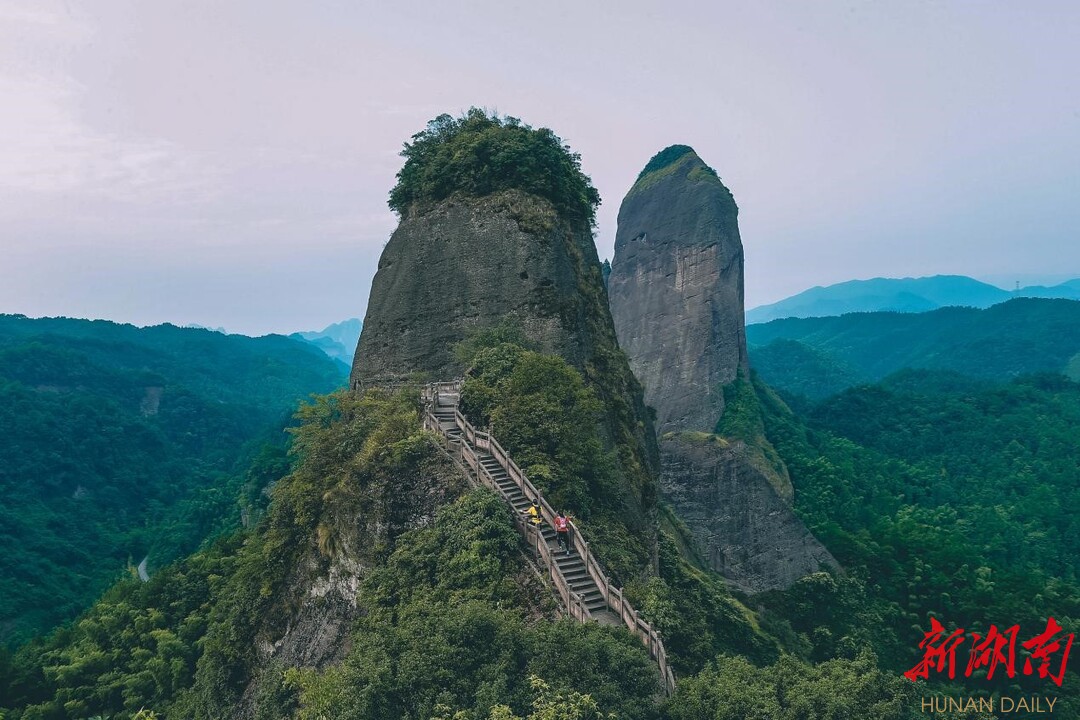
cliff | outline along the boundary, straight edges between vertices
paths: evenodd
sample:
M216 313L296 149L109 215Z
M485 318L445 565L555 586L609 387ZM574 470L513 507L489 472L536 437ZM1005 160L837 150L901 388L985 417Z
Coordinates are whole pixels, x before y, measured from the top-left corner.
M748 369L743 313L743 250L737 222L738 209L733 197L717 176L688 146L673 146L661 152L644 170L620 206L614 258L608 283L612 312L620 344L628 355L635 374L644 385L646 403L656 409L658 430L712 429L724 410L722 388Z
M743 249L737 221L738 208L730 191L691 148L678 144L661 151L647 164L622 203L608 288L617 335L645 389L646 402L654 408L661 439L661 494L690 531L697 555L734 585L750 592L787 587L800 577L836 563L792 511L793 488L785 466L764 435L760 406L750 379L743 313Z
M752 460L753 451L743 440L728 441L716 435L686 432L666 436L662 444L662 493L694 537L699 553L708 565L741 590L750 592L787 587L801 578L837 563L791 510L790 500L770 482L768 473Z
M512 319L541 351L560 355L583 370L597 345L608 339L593 337L598 330L603 335L612 322L603 301L598 259L588 223L562 218L548 200L516 190L508 190L484 197L456 196L404 217L383 250L373 282L368 307L353 364L352 385L358 387L406 379L418 373L435 380L459 377L465 370L455 358L452 346L479 331ZM598 323L589 323L589 315L597 316Z
M464 376L472 360L460 352L462 344L494 329L512 325L531 350L561 357L580 374L601 405L597 420L600 441L615 467L612 492L625 531L648 550L638 554L637 573L656 567L656 486L660 455L641 389L619 347L592 233L592 219L599 199L574 155L548 129L535 130L512 119L492 118L473 110L461 119L438 118L402 152L407 159L390 200L402 219L381 255L354 361L351 381L354 389L418 378L445 380Z

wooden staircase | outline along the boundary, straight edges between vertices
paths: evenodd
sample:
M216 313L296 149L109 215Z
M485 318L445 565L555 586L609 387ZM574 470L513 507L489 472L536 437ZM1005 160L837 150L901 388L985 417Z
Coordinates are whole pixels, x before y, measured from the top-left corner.
M558 546L553 526L554 510L492 436L473 427L459 410L460 381L429 384L424 390L425 414L424 427L438 434L444 447L474 481L496 491L513 508L516 528L536 554L537 561L546 572L561 600L566 613L581 622L593 621L614 626L625 626L642 640L659 667L666 693L670 695L675 689L675 677L667 661L666 652L659 634L631 605L609 579L576 526L571 522L570 552L566 553ZM525 512L534 498L540 500L543 522L539 529L526 520Z

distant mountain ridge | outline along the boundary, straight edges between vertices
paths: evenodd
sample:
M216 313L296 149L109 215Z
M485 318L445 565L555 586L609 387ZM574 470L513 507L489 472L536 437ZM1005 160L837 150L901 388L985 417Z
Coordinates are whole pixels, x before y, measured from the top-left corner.
M332 324L320 331L305 331L292 333L289 337L304 341L317 347L330 357L341 361L351 368L355 351L362 328L362 321L356 317L347 320Z
M746 324L755 324L783 318L828 317L853 312L925 312L942 307L955 306L984 308L1019 297L1054 298L1080 300L1080 279L1075 279L1052 286L1035 285L1009 291L967 276L953 275L939 275L919 278L877 278L866 280L853 280L823 287L817 286L775 303L755 307L746 312Z
M918 314L892 312L852 313L837 317L782 319L746 327L751 365L772 387L812 399L821 399L853 385L877 381L905 367L954 371L970 377L1000 381L1027 374L1043 372L1061 373L1080 381L1080 303L1062 299L1018 298L985 309L949 307Z
M287 464L283 428L299 402L313 393L326 393L344 384L345 368L306 343L275 335L257 338L165 325L143 328L104 321L0 315L0 535L0 647L50 629L79 615L127 566L149 556L150 573L193 550L207 537L239 526L244 513L257 513L265 502L262 488ZM270 474L262 480L248 471L260 457Z

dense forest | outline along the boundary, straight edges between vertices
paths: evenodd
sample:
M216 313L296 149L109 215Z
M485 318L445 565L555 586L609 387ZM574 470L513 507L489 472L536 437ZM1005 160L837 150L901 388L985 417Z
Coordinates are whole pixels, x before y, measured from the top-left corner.
M878 313L752 325L754 372L722 388L725 413L708 439L745 442L758 465L791 479L795 511L844 568L805 576L788 589L748 595L730 587L697 556L692 533L656 490L659 454L638 385L606 319L599 267L579 269L589 317L574 326L592 336L593 353L576 364L533 345L525 329L506 324L476 332L452 349L465 374L460 408L477 426L491 430L549 499L570 512L607 572L661 637L680 682L668 698L646 647L622 627L569 621L514 528L510 508L494 492L471 486L421 420L420 382L345 392L343 366L312 345L278 336L254 339L165 326L141 329L111 323L0 316L0 536L6 549L0 573L0 720L178 719L597 720L815 720L920 718L920 694L1000 691L1059 696L1058 717L1080 716L1079 691L1032 676L911 683L900 674L914 665L931 618L978 633L1018 623L1025 638L1043 630L1050 615L1071 632L1080 618L1080 488L1080 385L1065 376L1080 363L1080 302L1017 300L983 311L951 307L922 315ZM517 190L544 198L582 223L593 219L599 198L574 153L552 132L473 109L459 118L439 116L408 143L389 205L403 216L448 197ZM687 151L680 145L654 158L642 180L661 174ZM937 718L986 720L986 715L944 713ZM149 556L150 578L139 579L136 567ZM585 307L571 301L559 310L569 316Z
M791 474L796 510L846 569L806 577L787 590L744 596L695 564L678 517L662 507L657 576L636 575L645 549L612 476L622 459L606 449L595 428L602 404L585 378L561 358L539 353L520 334L499 330L458 347L469 368L462 408L477 422L491 427L550 497L573 512L614 576L625 575L627 596L662 633L681 682L674 696L662 699L655 669L641 644L622 630L558 620L555 601L526 563L505 505L487 491L466 489L419 425L416 390L320 395L300 409L288 454L280 430L301 387L337 385L340 369L313 349L278 337L253 340L167 327L146 329L59 320L45 334L26 331L35 322L13 317L1 347L4 486L3 533L21 543L0 565L11 577L4 605L35 640L0 654L0 716L10 719L172 717L215 718L241 703L260 720L295 717L497 719L571 717L837 719L862 713L887 720L919 718L919 693L1037 693L1058 698L1061 717L1080 711L1080 698L1068 678L1061 689L1035 676L911 684L900 675L915 664L930 618L975 632L1019 623L1025 638L1042 630L1050 616L1071 631L1080 617L1080 531L1075 512L1080 472L1080 385L1058 374L1026 375L1007 381L943 370L907 370L812 401L803 396L795 411L758 378L730 387L723 433L764 432ZM290 670L264 656L290 622L310 580L297 579L295 568L332 569L350 546L363 567L343 654L333 665ZM147 552L157 561L148 583L123 571ZM112 584L76 621L43 636L39 632L79 612Z
M796 416L760 383L768 435L788 466L796 492L796 510L847 570L846 578L806 578L786 593L756 598L767 608L778 609L810 646L823 639L825 644L810 651L816 655L874 627L873 645L884 667L899 673L915 664L917 644L934 616L949 627L985 633L991 623L1004 628L1018 623L1029 638L1046 628L1048 616L1073 632L1080 617L1080 527L1075 510L1080 502L1080 385L1058 375L1032 375L999 385L945 371L905 370L877 384L848 389L816 405L805 417ZM1045 680L1018 675L1015 681L969 682L969 689L1039 692L1061 696L1067 714L1080 712L1080 693L1068 680L1060 690Z
M838 718L864 712L886 720L918 718L917 687L903 678L929 614L976 629L997 618L1030 627L1051 611L1068 627L1075 616L1075 520L1065 512L1038 511L1046 492L1066 492L1077 440L1065 431L1080 412L1080 387L1058 376L1039 376L998 387L948 374L919 371L840 394L801 418L758 382L759 416L796 482L798 510L848 569L846 575L813 574L787 591L739 597L685 558L677 518L667 517L660 539L660 576L626 587L645 617L661 628L681 678L676 695L661 703L656 672L639 642L621 630L557 620L554 600L525 563L505 505L492 494L447 482L446 461L419 427L416 396L410 391L323 395L301 410L292 445L292 462L262 470L281 477L259 522L156 572L149 582L123 578L74 624L0 658L0 691L8 718L136 717L219 717L243 698L255 718L549 718L556 709L571 717L672 718ZM593 502L606 494L606 459L590 422L598 404L580 374L560 359L503 339L474 345L467 409L497 428L550 494L575 511L613 568L628 562L620 520ZM356 532L366 533L358 558L364 566L347 654L330 668L290 670L262 656L295 610L300 585L291 567L331 567ZM415 497L429 497L436 484L442 497L432 521L414 528ZM1020 537L1070 536L1070 543L1014 543ZM1048 691L1028 678L1019 678L1014 689ZM539 426L524 421L541 410L549 421ZM1067 685L1061 702L1076 703ZM1014 492L1021 476L1030 492Z
M975 377L998 381L1036 372L1065 373L1080 381L1080 303L1075 300L1020 298L985 309L950 307L923 313L872 312L830 317L784 319L746 327L752 365L766 383L793 399L804 398L816 401L856 384L878 381L904 368L950 370Z
M295 467L273 487L271 505L257 527L241 530L160 571L147 583L123 579L74 624L0 659L0 693L9 719L138 717L216 718L226 716L242 697L251 716L266 720L289 718L442 718L446 720L587 719L712 718L734 720L754 715L784 719L853 717L864 710L883 720L916 719L915 686L881 669L867 646L815 665L754 628L754 614L731 598L723 587L682 562L672 540L663 543L661 577L637 591L644 610L681 654L682 682L674 697L663 700L656 669L640 642L623 630L556 618L556 600L526 565L505 504L488 491L444 485L449 494L430 523L409 529L401 502L448 463L420 428L415 394L372 390L361 396L344 393L318 398L301 410L302 424L293 431ZM288 669L260 657L289 616L296 580L291 570L306 555L323 568L334 563L357 511L382 530L366 537L360 558L367 567L357 589L358 614L344 658L329 668ZM559 421L571 421L584 408L572 407ZM495 406L510 414L513 406L496 399Z
M411 206L424 207L456 194L474 197L483 197L504 190L513 189L546 199L560 212L570 218L594 220L600 196L588 177L581 171L580 156L572 152L556 134L547 128L535 129L514 117L502 117L475 107L459 117L443 114L431 121L426 129L416 134L401 152L405 162L390 193L389 204L392 210L405 214Z
M284 427L300 397L337 388L344 381L343 369L314 348L281 337L251 338L169 326L142 328L97 321L0 316L0 540L6 551L0 557L0 645L20 641L78 615L111 584L147 557L152 570L195 550L205 537L240 525L242 510L256 513L265 502L259 491L286 466Z

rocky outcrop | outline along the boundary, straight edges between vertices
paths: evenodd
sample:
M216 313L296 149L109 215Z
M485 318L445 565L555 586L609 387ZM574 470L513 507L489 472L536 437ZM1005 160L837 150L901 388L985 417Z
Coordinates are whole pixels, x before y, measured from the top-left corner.
M743 312L743 250L737 222L738 209L732 195L716 175L688 146L673 146L661 152L639 177L620 207L614 254L608 286L613 316L620 344L629 357L632 369L645 388L646 403L654 408L659 432L683 429L712 430L724 409L722 388L748 368Z
M354 387L405 379L418 373L433 379L457 378L463 371L454 356L453 346L474 332L497 325L509 316L542 351L561 355L577 367L584 370L605 328L588 321L590 315L601 315L610 328L610 316L604 300L600 266L588 223L563 220L548 201L515 190L480 198L456 197L404 217L381 254L351 374Z
M712 434L685 432L666 436L661 444L662 461L661 492L693 535L698 552L711 568L722 574L732 585L749 592L788 587L797 580L824 567L837 567L836 562L791 510L789 502L752 460L753 451L742 441L729 441Z
M349 652L353 623L364 610L356 604L361 578L393 548L396 539L405 532L431 525L438 510L466 492L469 482L449 458L433 449L417 471L392 478L355 496L331 497L332 512L320 523L317 532L290 571L278 604L287 610L267 619L257 636L255 646L259 672L251 679L232 717L248 720L259 716L260 688L278 681L283 668L322 668L339 663Z
M629 533L648 539L652 568L656 567L656 486L659 464L658 446L640 387L619 347L589 220L566 218L546 199L514 189L480 197L458 194L432 205L408 210L385 248L372 287L369 305L355 356L351 380L354 389L420 377L439 381L462 376L466 370L455 355L454 346L483 330L501 326L508 318L536 350L561 356L580 371L605 408L598 424L603 443L619 460L621 488L627 493L623 514Z
M792 511L793 490L785 467L764 435L760 407L749 375L743 311L743 250L737 222L738 208L730 191L690 147L673 145L657 154L644 169L622 203L608 288L618 338L645 390L646 402L654 408L661 437L661 493L688 529L697 555L734 585L750 593L786 587L802 576L837 564Z

